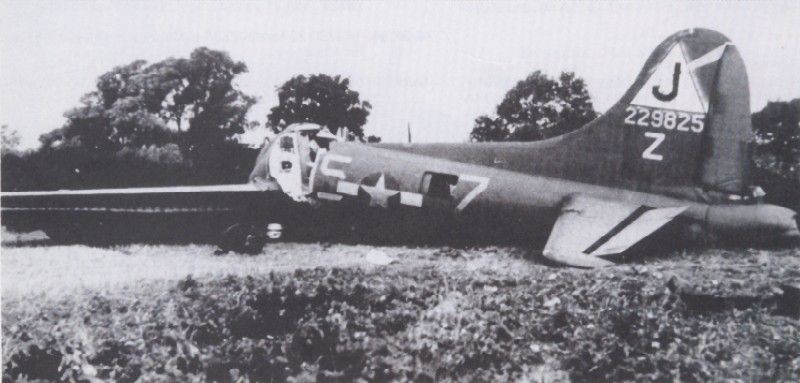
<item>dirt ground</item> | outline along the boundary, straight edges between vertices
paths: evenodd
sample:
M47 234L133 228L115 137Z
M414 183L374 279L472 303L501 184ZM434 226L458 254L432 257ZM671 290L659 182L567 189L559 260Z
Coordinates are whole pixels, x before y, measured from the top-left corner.
M234 275L241 276L327 267L372 269L381 264L371 262L367 256L372 252L383 254L392 259L391 268L410 271L422 267L433 267L470 274L489 271L499 275L516 276L532 275L543 270L560 270L588 277L595 271L556 268L545 264L537 250L520 247L499 246L459 249L432 247L377 246L328 243L269 243L259 255L244 255L233 253L214 255L215 246L202 244L172 245L131 244L105 247L93 247L82 245L58 245L51 243L43 233L14 234L3 231L2 238L2 297L6 299L36 295L56 298L82 291L96 289L106 290L153 282L175 282L190 275L197 279ZM648 268L661 278L674 276L699 282L708 282L725 279L725 271L744 271L751 277L750 286L740 286L744 292L786 280L792 281L800 274L792 272L800 269L800 247L776 250L746 249L683 251L646 258L608 268L606 272L626 273Z
M353 323L366 320L370 329L337 335L336 355L357 342L367 355L386 353L380 363L371 358L342 362L351 369L328 367L325 354L293 364L291 352L278 377L317 380L332 376L371 380L423 380L502 379L548 381L675 379L690 381L737 379L752 380L795 380L800 372L800 321L758 304L751 307L727 307L709 315L672 307L677 296L666 287L675 276L696 292L729 296L771 296L781 284L800 282L800 248L773 250L751 249L680 251L599 270L558 269L542 263L537 251L516 247L447 248L303 243L269 243L259 255L214 255L214 246L133 244L105 247L53 244L41 234L19 236L3 232L2 260L3 357L26 361L48 344L52 355L67 355L76 338L87 344L107 344L110 334L85 335L95 327L79 323L87 308L100 297L116 302L177 302L187 295L175 289L198 280L200 298L220 302L232 278L248 286L248 276L267 284L306 283L319 289L317 273L329 276L335 270L345 270L341 281L393 291L428 291L429 303L401 300L402 331L389 335L371 320L376 312L357 313ZM97 362L97 351L86 351L73 375L108 378L127 376L189 381L203 380L216 373L212 361L225 354L217 343L203 348L185 331L177 338L203 350L195 355L197 367L164 372L171 360L137 360L136 369ZM315 329L331 320L330 315L310 318L301 309L297 323L306 323L278 338L264 337L263 342L284 342L280 349L290 350L314 319ZM261 381L256 368L239 365L223 372ZM363 332L384 338L388 349L370 350L375 344L363 339ZM444 359L421 358L433 338ZM475 315L475 335L461 334L465 315ZM4 365L4 377L19 378L25 364ZM53 319L52 307L62 307L75 322ZM29 335L35 333L47 334L55 328L62 332L47 342ZM117 324L126 314L115 314L113 310L100 315ZM56 364L63 379L66 360L64 356ZM446 333L438 323L459 322ZM132 329L122 329L113 337L130 336ZM637 331L630 334L619 328L621 322ZM664 321L670 322L675 328L664 329ZM241 344L241 338L222 340ZM335 301L329 310L340 310Z
M230 275L262 275L271 272L291 272L297 269L313 269L319 267L360 268L370 270L380 265L368 260L368 253L376 251L393 259L391 267L399 269L411 269L433 265L448 269L479 270L492 270L509 275L523 273L528 269L542 266L524 258L529 256L527 249L506 247L456 250L458 257L439 256L441 248L305 243L269 243L259 255L244 255L233 253L214 255L215 246L198 244L180 245L162 245L134 244L106 247L91 247L83 245L52 245L43 233L19 235L7 234L3 236L2 259L2 296L3 300L35 296L57 298L89 290L110 290L154 282L175 282L189 275L199 280Z

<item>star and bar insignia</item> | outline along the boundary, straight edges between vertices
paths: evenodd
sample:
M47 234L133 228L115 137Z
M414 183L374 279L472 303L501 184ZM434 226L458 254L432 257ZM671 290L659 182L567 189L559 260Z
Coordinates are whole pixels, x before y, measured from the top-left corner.
M382 172L372 174L366 177L359 184L341 180L338 181L336 188L337 193L357 198L366 201L367 206L372 207L389 208L401 205L415 207L422 207L423 203L423 195L418 193L401 191L399 189L399 182L390 176Z

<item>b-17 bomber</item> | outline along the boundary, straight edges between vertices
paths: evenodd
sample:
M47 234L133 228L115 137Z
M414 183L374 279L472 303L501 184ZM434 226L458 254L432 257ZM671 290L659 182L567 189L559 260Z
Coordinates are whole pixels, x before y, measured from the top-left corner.
M393 235L420 238L430 235L516 239L542 249L543 256L556 264L588 268L612 265L617 255L636 250L637 246L659 238L674 243L743 243L749 246L799 240L797 212L761 202L761 190L750 181L749 143L752 134L748 80L743 61L736 46L719 32L698 28L676 32L656 47L623 97L604 114L575 131L541 141L443 144L403 143L366 144L346 141L317 124L296 124L284 130L262 148L248 182L237 185L20 192L2 193L2 219L7 228L23 230L42 229L53 238L84 241L101 232L106 237L150 230L164 238L199 225L224 231L222 247L257 252L267 240L291 239L316 231L332 236L353 231L382 229Z

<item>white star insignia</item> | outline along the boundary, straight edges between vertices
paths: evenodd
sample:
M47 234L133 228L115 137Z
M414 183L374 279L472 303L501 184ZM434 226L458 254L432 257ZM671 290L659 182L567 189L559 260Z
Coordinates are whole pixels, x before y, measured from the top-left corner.
M362 184L360 188L370 196L369 207L376 207L389 208L389 199L399 194L399 191L386 189L385 180L385 176L382 172L380 176L376 182L375 186L367 186Z

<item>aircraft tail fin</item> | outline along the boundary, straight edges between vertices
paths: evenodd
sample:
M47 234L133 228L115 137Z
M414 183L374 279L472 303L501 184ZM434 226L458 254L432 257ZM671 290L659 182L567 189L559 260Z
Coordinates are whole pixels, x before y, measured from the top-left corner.
M696 28L677 32L658 45L631 86L617 103L604 114L575 131L537 142L470 144L378 144L379 147L461 162L497 167L526 174L553 177L640 191L699 198L705 198L698 190L745 196L748 191L750 172L749 144L752 138L748 81L741 55L729 39L715 31Z
M604 116L613 128L622 130L621 176L623 180L646 189L665 187L696 187L731 194L744 194L748 186L749 166L749 145L752 135L750 113L748 80L742 59L736 47L721 33L704 29L689 29L674 34L661 43L651 55L633 85L616 105Z

